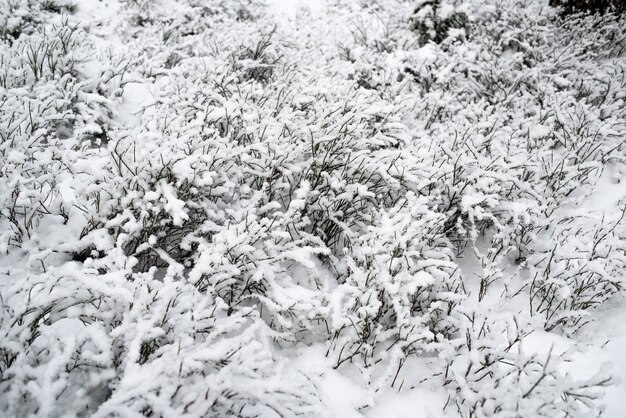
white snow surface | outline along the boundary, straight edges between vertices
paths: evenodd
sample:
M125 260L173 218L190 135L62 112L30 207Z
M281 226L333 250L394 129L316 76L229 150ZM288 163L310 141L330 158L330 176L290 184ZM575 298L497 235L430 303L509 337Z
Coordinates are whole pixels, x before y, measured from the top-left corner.
M326 0L267 0L269 8L274 14L280 18L285 18L289 20L295 20L299 12L317 13L315 14L325 13Z

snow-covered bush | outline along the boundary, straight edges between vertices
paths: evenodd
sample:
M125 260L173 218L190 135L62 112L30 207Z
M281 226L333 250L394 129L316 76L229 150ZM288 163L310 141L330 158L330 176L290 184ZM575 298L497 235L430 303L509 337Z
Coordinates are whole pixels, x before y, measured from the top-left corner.
M99 58L90 51L91 46L84 41L84 31L75 23L65 18L51 19L51 23L32 26L30 31L13 40L5 39L1 44L0 59L3 63L0 78L2 97L0 104L0 152L5 163L1 169L0 187L2 203L0 210L0 250L5 253L9 245L37 239L38 224L43 217L54 223L61 221L67 223L72 209L72 193L68 186L85 156L99 152L93 147L100 145L106 136L105 132L111 122L111 101L107 96L118 90L122 75L105 63L102 68L111 68L110 74L101 73L98 78L90 79L84 72L84 67L93 65ZM27 12L35 14L36 9Z
M468 17L464 10L463 4L458 2L445 0L421 0L416 4L414 13L411 17L411 28L417 32L421 44L425 44L429 41L440 43L447 38L465 37L469 28L469 24Z
M314 413L317 401L313 395L295 385L284 386L268 339L270 335L250 310L233 313L223 302L216 301L187 281L179 280L182 270L172 269L161 279L155 267L145 273L133 273L132 259L127 259L119 252L112 251L105 259L84 263L66 263L38 275L31 274L3 292L4 310L1 323L3 360L0 407L12 416L62 416L66 410L97 416L126 416L133 415L220 416L236 414L243 416L284 416ZM13 277L26 272L16 269L8 272ZM111 269L117 262L127 266ZM114 271L103 272L106 267Z
M333 347L337 353L337 365L360 357L367 368L385 358L394 364L410 354L431 350L434 342L450 335L454 330L448 318L454 307L464 296L458 268L452 260L453 256L443 233L443 216L434 212L428 207L426 198L417 198L411 191L391 209L382 211L379 219L374 220L364 233L352 243L350 250L346 252L347 273L343 281L331 295L330 327L333 334Z
M443 374L444 382L450 393L448 408L456 407L461 416L472 417L587 417L596 407L593 401L601 397L602 388L610 383L610 377L602 372L585 381L577 381L561 370L568 357L564 354L558 355L550 350L546 353L536 353L526 347L526 338L532 331L513 316L491 313L488 319L484 314L473 312L464 312L458 339L453 341L452 349L445 350L445 358L448 363Z
M550 232L549 236L541 237L542 243L536 245L532 255L528 259L530 282L530 311L542 314L545 318L545 328L549 330L560 325L576 329L589 320L587 310L602 303L623 288L623 272L626 265L626 248L624 244L624 211L614 219L602 219L598 222L586 217L562 219Z
M66 13L71 13L74 9L75 5L72 1L64 0L47 0L43 1L31 0L27 1L3 0L0 4L0 39L9 43L9 44L16 40L22 35L30 35L52 20L58 20L60 16Z
M283 370L284 356L308 345L320 344L339 374L355 365L374 394L395 380L404 365L427 358L432 368L421 383L449 390L449 406L464 416L579 416L594 414L607 377L580 383L563 371L567 356L524 351L525 340L535 330L576 337L575 331L592 319L593 309L621 291L625 264L623 213L612 206L602 215L574 212L575 206L592 199L597 182L610 170L618 180L625 171L624 20L618 17L579 16L563 18L541 1L425 1L366 1L359 5L327 1L328 15L297 14L301 26L275 20L260 1L181 1L175 5L157 0L116 3L117 24L108 23L118 51L102 51L109 41L72 17L72 6L61 2L0 2L0 415L63 416L325 416L314 378Z

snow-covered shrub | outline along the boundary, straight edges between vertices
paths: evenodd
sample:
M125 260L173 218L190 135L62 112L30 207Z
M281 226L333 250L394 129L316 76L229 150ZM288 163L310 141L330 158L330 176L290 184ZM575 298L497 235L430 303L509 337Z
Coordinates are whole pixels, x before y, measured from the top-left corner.
M490 312L488 316L475 312L464 312L461 322L459 335L450 348L446 349L443 356L448 363L442 375L450 394L447 407L456 408L462 417L585 417L594 413L596 406L594 402L602 396L602 388L610 383L610 377L601 373L585 381L574 380L571 375L562 371L562 366L567 360L566 354L558 355L550 350L546 353L536 353L526 348L525 338L533 331L512 316Z
M346 252L346 277L330 296L330 327L333 334L332 344L337 355L337 366L356 357L368 367L385 358L394 364L410 354L419 353L432 349L432 343L450 335L453 330L448 318L457 302L464 297L458 269L455 263L447 241L442 233L444 217L432 211L428 206L426 198L417 198L411 191L392 208L381 212L379 218L374 220Z
M412 30L416 31L419 37L420 44L425 44L429 41L440 43L449 37L457 38L458 36L466 37L469 26L468 17L464 10L463 4L456 4L459 2L444 0L420 0L415 7L414 13L411 17L411 26Z
M73 12L75 5L71 0L30 0L26 1L6 0L0 2L0 40L10 43L19 38L22 34L29 35L40 28L44 24L50 23L51 20L58 20L61 15Z
M582 12L589 13L620 13L625 11L625 6L623 2L615 0L550 0L549 4L553 7L557 7L562 14L578 13Z
M3 231L0 235L0 249L6 252L7 246L32 238L42 217L68 219L70 193L61 185L69 181L76 164L87 154L94 152L92 145L98 144L106 126L111 122L110 102L103 94L114 91L119 80L116 74L111 74L107 80L89 80L80 70L80 66L96 59L89 51L89 46L81 39L82 31L76 24L64 19L48 25L34 28L31 34L23 34L15 41L3 41L0 45L0 59L3 63L0 78L2 97L0 104L0 151L3 161L0 182L2 204L0 208L0 221Z
M545 329L550 330L558 326L563 326L575 330L588 321L588 310L602 303L623 288L623 272L626 265L626 248L624 244L624 211L615 219L602 219L598 222L585 216L578 218L564 218L549 232L550 236L541 236L542 244L536 244L532 255L527 260L530 278L530 310L541 314L545 319Z
M328 246L341 254L343 247L351 247L352 236L357 236L364 226L371 222L379 209L394 205L409 188L403 180L400 168L410 160L398 149L405 137L405 127L391 116L393 106L381 109L375 94L357 92L342 100L336 97L320 100L307 112L317 126L305 140L310 141L303 156L306 162L302 180L311 188L306 201L305 211L312 223L311 231L325 241Z
M259 183L258 173L252 170L268 157L259 153L261 143L236 142L239 136L234 137L212 124L204 124L204 113L190 127L185 120L173 118L168 128L179 126L187 135L170 138L156 132L146 132L138 136L146 145L138 146L137 137L126 137L110 144L112 164L118 171L118 190L99 204L102 210L97 228L85 236L83 243L93 242L87 248L102 254L112 249L102 245L99 238L104 231L113 236L105 242L138 259L137 269L144 271L152 267L180 266L199 291L220 297L232 310L245 309L252 304L257 305L264 317L278 329L288 328L294 332L314 316L320 298L310 292L324 284L315 282L313 273L315 256L329 253L321 240L306 231L309 223L302 210L302 199L297 191L286 207L279 202L268 198L273 193L269 184ZM165 143L169 151L168 156L161 152ZM293 319L297 324L289 325Z
M276 48L273 39L276 29L274 28L265 33L261 32L253 39L247 40L248 45L241 45L239 49L233 56L233 68L237 71L242 73L241 77L245 80L253 79L262 83L268 83L274 72L274 68L278 65L281 58L281 54Z
M3 359L0 408L12 416L62 416L66 410L97 416L155 415L160 416L221 416L235 414L242 416L275 416L306 415L315 411L316 398L296 385L285 386L270 347L269 334L251 310L232 313L224 303L216 301L187 281L179 280L182 270L172 269L162 278L155 267L145 273L132 273L133 258L127 259L119 252L112 251L106 258L84 263L66 263L58 267L50 267L46 273L26 275L24 271L12 270L8 274L22 278L3 291L4 310L1 323ZM127 264L108 272L102 271L118 263Z

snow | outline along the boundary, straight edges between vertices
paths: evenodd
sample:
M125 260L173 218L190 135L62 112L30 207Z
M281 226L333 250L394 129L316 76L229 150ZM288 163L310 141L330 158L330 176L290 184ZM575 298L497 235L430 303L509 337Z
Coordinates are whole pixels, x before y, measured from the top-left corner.
M626 405L626 399L624 395L626 391L626 355L626 330L624 326L626 322L626 310L623 296L613 301L607 308L599 312L597 320L602 327L598 327L597 334L589 335L590 341L602 342L600 350L595 346L585 353L579 355L581 362L585 361L591 370L597 369L598 364L607 364L614 376L614 385L608 388L604 400L607 407L604 415L608 418L618 418L622 416Z
M147 106L153 102L154 98L148 85L143 83L132 82L125 85L124 88L122 98L122 102L119 107L119 117L120 121L130 126L136 126L140 125L142 113L146 106Z
M532 139L539 139L543 138L547 136L551 133L551 128L543 125L538 125L533 127L532 127L529 132L529 137Z
M326 7L326 0L267 0L268 6L273 13L280 18L286 19L289 21L295 20L298 13L303 11L316 13L320 13L324 11Z
M172 218L173 224L179 226L183 224L183 222L189 219L189 217L185 211L185 202L177 198L176 193L172 186L168 184L161 184L160 187L162 195L165 200L164 208Z
M452 416L443 410L447 400L445 394L433 392L425 389L417 388L400 393L393 393L392 391L380 396L375 407L371 408L365 415L366 418L388 417L389 418L443 418Z

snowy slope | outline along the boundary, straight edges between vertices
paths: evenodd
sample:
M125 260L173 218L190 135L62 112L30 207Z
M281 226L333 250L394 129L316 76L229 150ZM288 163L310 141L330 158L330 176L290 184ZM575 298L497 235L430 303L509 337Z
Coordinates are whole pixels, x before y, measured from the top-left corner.
M0 2L0 276L0 416L245 417L620 417L626 404L626 302L623 289L626 270L626 61L625 19L609 15L561 17L542 0L393 1L219 0L98 1Z

